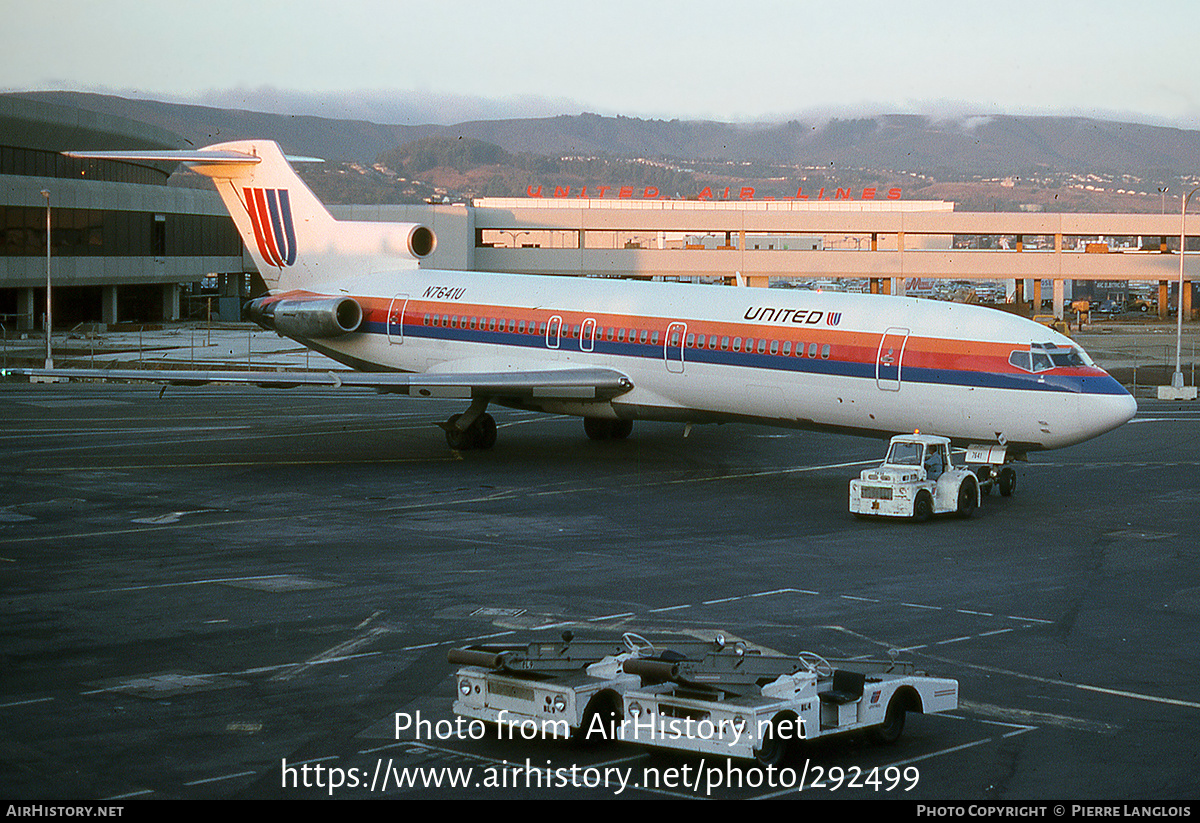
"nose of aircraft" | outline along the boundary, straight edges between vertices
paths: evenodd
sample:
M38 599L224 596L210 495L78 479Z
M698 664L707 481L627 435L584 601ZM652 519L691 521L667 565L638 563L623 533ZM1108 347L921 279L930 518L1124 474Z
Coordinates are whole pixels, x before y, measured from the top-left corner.
M1087 438L1094 437L1112 430L1129 421L1137 413L1137 404L1135 398L1113 378L1109 377L1103 393L1089 393L1082 396L1080 404L1080 422Z

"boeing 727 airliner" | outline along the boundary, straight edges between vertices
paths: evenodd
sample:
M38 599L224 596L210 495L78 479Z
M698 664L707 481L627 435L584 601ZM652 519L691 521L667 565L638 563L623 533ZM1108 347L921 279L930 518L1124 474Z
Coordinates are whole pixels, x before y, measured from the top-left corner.
M108 159L182 162L213 179L270 291L249 306L253 320L355 369L347 374L37 370L34 374L152 380L175 383L232 382L277 386L312 385L358 386L419 397L456 397L466 400L464 411L442 424L452 448L490 448L497 435L489 404L580 416L590 438L626 438L635 419L701 423L740 421L886 437L919 429L965 445L1004 445L1009 458L1084 441L1122 425L1137 411L1133 397L1069 339L1037 323L993 309L899 297L422 269L418 262L433 251L437 238L421 225L336 221L299 178L275 142L239 141L186 152L74 154Z

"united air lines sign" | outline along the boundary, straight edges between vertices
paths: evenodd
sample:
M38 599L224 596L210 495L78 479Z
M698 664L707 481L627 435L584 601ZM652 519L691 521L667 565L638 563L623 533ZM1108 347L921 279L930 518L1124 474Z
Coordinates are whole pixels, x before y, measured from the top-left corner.
M752 200L819 201L847 200L851 201L900 200L902 195L901 187L893 187L885 190L874 187L855 188L849 187L824 187L806 192L803 186L799 186L794 194L781 197L769 196L756 197L756 189L750 186L716 188L707 185L697 193L683 199L704 200ZM539 184L527 186L526 196L531 198L620 199L679 199L663 195L657 187L611 186L553 186Z

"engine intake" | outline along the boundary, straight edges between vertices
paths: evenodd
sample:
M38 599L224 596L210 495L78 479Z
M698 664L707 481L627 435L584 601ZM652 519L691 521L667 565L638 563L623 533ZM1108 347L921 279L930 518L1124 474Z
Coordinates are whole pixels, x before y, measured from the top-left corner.
M362 325L364 316L361 305L351 297L338 298L286 299L269 302L272 298L260 298L251 302L248 307L250 319L266 329L274 330L286 336L312 339L337 337L358 331Z

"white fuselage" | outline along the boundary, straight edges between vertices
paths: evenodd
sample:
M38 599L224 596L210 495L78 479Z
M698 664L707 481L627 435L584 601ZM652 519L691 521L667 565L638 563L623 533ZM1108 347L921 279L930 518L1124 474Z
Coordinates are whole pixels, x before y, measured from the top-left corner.
M886 435L918 429L948 436L958 442L1001 442L1019 451L1067 446L1115 428L1133 415L1137 404L1118 383L1087 360L1036 372L1011 365L1010 353L1045 344L1070 350L1073 342L1048 328L1008 313L974 306L886 296L416 269L361 278L320 289L320 294L355 297L366 311L364 330L341 338L305 342L349 365L368 370L487 372L598 366L626 373L635 388L611 401L522 401L523 406L585 416L712 422L738 420Z

